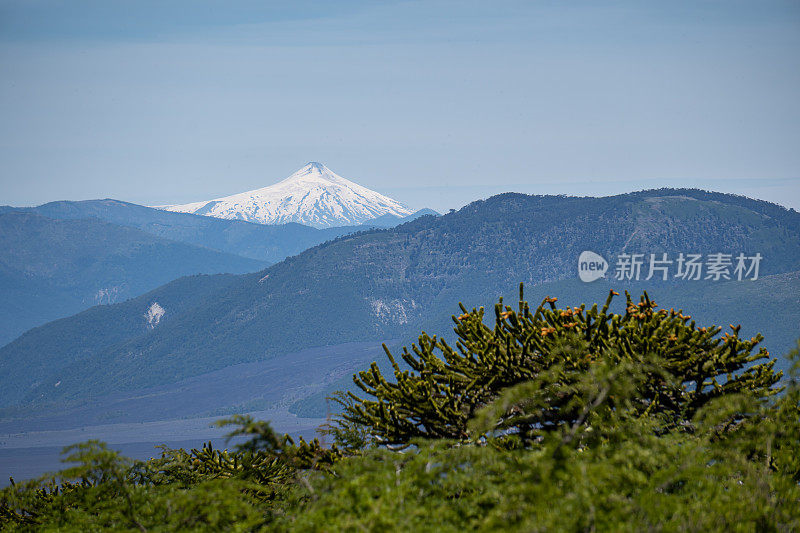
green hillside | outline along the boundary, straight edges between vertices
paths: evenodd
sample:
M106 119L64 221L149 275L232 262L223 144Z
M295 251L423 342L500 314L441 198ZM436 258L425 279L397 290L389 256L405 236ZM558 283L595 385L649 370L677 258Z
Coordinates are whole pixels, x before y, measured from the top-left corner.
M80 399L109 392L171 382L241 362L254 361L308 347L366 340L408 337L408 332L435 325L434 331L447 331L446 318L453 313L452 302L463 301L467 306L509 292L520 281L530 287L532 299L540 289L577 304L608 288L597 282L597 288L575 281L578 255L585 250L594 250L610 260L622 251L646 253L760 253L764 257L758 282L709 283L684 281L654 285L652 289L658 302L667 306L696 302L697 313L707 313L708 320L743 321L745 331L779 331L775 350L783 349L797 323L797 277L788 273L800 271L800 215L775 205L734 196L693 190L657 190L604 198L581 198L503 194L440 217L424 217L392 229L363 232L327 242L258 273L241 276L224 291L201 300L145 334L104 343L103 316L91 327L75 322L65 322L57 334L96 339L86 344L96 347L76 354L70 347L47 353L35 351L36 345L55 345L53 327L39 328L0 350L0 369L6 377L20 382L14 393L3 391L1 405ZM37 360L42 369L51 357L65 362L60 369L36 375L19 371L8 361ZM731 311L744 305L760 312L742 315ZM130 311L141 317L146 302Z
M263 262L155 236L137 229L113 224L96 219L68 220L55 220L31 213L14 210L0 214L0 257L0 300L4 301L0 313L0 345L7 343L28 329L61 317L68 316L94 305L119 302L141 294L182 276L200 273L243 273L263 268Z

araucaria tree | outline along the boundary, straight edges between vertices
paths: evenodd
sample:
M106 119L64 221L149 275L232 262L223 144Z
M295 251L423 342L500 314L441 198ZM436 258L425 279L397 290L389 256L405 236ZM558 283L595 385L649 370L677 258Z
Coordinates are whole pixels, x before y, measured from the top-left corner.
M627 295L624 315L611 312L612 292L603 306L559 308L551 297L531 311L521 291L517 310L497 303L493 327L485 324L483 309L465 310L455 318L456 346L425 334L403 356L407 370L386 350L395 372L392 382L375 365L353 377L368 398L338 393L343 413L327 430L338 443L331 447L275 434L268 423L240 415L220 423L236 427L230 436L250 438L232 449L163 450L161 457L144 461L125 460L101 443L90 442L67 449L72 467L52 476L0 489L0 529L8 531L150 531L332 531L336 530L449 531L678 531L800 531L800 351L789 354L794 364L782 393L768 353L758 346L762 338L740 339L738 326L721 336L721 329L699 327L680 311L658 309L645 293L636 303ZM407 454L392 451L412 444Z
M468 310L461 305L462 315L453 317L457 339L455 348L440 338L423 333L409 351L406 347L401 356L411 370L403 369L387 348L383 346L394 370L394 381L387 379L376 364L354 376L355 384L369 396L365 399L354 394L344 407L341 424L365 427L377 444L403 447L416 438L478 439L468 422L509 387L525 383L535 383L523 402L508 402L493 428L529 441L555 429L581 421L587 407L579 398L578 381L601 366L637 369L636 402L616 405L609 388L602 402L608 409L629 411L628 415L653 419L657 431L692 430L691 419L698 410L715 398L743 392L760 399L776 394L782 374L774 371L768 352L758 345L763 338L740 339L738 325L722 336L720 327L700 327L681 311L660 309L644 292L637 304L627 292L625 314L610 313L613 290L603 306L557 308L556 298L547 298L534 310L529 309L521 284L518 309L496 303L493 328L484 323L484 308Z

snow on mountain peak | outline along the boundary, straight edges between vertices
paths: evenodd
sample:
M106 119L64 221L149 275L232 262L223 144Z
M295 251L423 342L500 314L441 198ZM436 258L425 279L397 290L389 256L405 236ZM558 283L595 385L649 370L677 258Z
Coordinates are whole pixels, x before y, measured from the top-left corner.
M236 219L265 224L278 224L295 222L320 228L360 224L387 214L402 217L414 213L410 208L388 197L341 177L320 162L310 162L284 180L267 187L212 200L180 205L155 206L159 209L178 212L184 212L226 219Z
M279 183L295 182L304 183L315 183L328 184L335 183L349 185L358 185L336 174L323 164L318 162L309 162L300 169Z

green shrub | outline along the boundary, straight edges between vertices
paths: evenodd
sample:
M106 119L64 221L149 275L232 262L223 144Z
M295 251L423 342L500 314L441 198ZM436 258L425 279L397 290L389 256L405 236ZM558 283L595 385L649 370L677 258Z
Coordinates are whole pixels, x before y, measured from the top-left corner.
M388 382L374 364L354 379L373 399L337 394L344 413L326 430L338 443L331 447L274 434L269 423L238 415L219 424L235 426L230 436L250 438L231 449L162 450L161 457L145 461L129 461L101 443L92 441L66 448L66 460L77 465L54 475L0 490L0 528L15 531L461 531L465 530L576 531L795 531L800 529L800 352L794 351L795 369L781 392L767 352L755 349L761 338L740 340L737 329L719 338L720 329L698 327L680 312L658 310L645 294L636 305L629 298L625 315L608 313L611 295L603 307L558 309L550 298L532 313L520 294L519 311L496 305L494 328L484 325L482 308L456 316L457 348L425 334L403 357L412 370L404 372L389 353L396 382Z
M693 415L714 398L746 392L761 398L775 394L782 374L773 372L774 363L763 348L754 353L762 337L739 339L739 327L731 326L732 332L719 337L720 327L699 327L679 310L658 310L645 292L637 305L627 293L627 309L624 315L609 312L613 291L603 307L556 308L556 298L547 298L532 313L520 290L520 302L516 311L500 302L495 307L494 328L484 324L484 308L473 309L453 318L458 338L455 349L443 340L423 333L411 350L404 349L401 357L412 370L403 370L387 348L386 352L394 369L394 382L384 377L376 364L354 377L355 384L368 395L367 399L351 394L352 405L346 405L340 423L365 427L378 444L405 446L414 438L442 438L464 440L477 437L469 431L469 422L479 410L497 398L502 390L538 379L544 388L536 393L538 403L535 411L521 411L519 405L509 405L509 410L499 416L498 428L512 430L528 439L577 420L584 407L577 402L569 387L599 364L634 365L641 368L636 401L629 406L638 415L660 418L664 431L688 425Z

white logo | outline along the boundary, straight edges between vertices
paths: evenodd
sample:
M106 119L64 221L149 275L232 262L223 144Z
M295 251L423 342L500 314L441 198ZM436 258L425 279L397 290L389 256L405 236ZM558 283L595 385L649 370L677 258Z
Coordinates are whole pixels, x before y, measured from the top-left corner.
M759 276L759 271L763 256L759 253L749 256L742 253L735 255L731 253L715 253L707 254L704 262L702 254L694 253L679 253L676 259L670 259L669 253L662 253L658 254L630 253L620 253L617 257L614 276L615 280L633 280L638 281L644 276L644 280L659 279L663 281L673 278L696 281L701 280L721 281L732 280L742 281L748 279L757 280ZM671 276L671 270L677 271ZM580 261L584 261L582 253Z
M584 251L579 255L578 266L578 274L580 279L584 282L592 282L600 278L604 277L609 265L607 261L603 257L596 253L591 251Z

